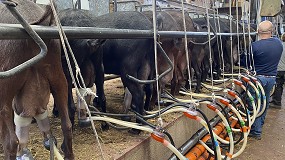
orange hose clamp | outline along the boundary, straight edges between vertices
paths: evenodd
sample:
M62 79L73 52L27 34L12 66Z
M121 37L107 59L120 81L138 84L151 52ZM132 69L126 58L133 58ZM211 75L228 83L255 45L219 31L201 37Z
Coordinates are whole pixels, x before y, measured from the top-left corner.
M194 111L193 114L187 113L189 112L184 112L184 115L189 118L195 120L197 120L197 115L195 115L196 113ZM194 114L194 113L195 113L195 114Z
M153 133L151 133L151 137L157 141L163 143L164 141L164 140L163 136Z
M248 83L250 80L250 79L246 77L242 77L243 80Z
M230 91L229 89L228 93L230 96L235 97L236 97L236 93L234 91Z
M226 156L232 159L232 157L233 155L228 152L227 151Z
M242 82L238 80L234 80L234 83L239 86L242 86L244 84Z
M229 106L230 102L226 99L222 98L218 100L223 104L227 106Z
M212 110L215 111L216 111L216 107L212 104L207 104L207 107Z

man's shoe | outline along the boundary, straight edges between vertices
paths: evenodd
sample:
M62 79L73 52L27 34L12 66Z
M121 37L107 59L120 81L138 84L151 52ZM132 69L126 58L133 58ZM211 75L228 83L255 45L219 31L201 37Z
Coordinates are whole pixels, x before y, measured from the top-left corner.
M254 135L256 134L249 133L248 137L250 137L257 140L261 140L261 135Z
M281 105L276 105L275 103L271 103L269 106L270 108L281 109Z

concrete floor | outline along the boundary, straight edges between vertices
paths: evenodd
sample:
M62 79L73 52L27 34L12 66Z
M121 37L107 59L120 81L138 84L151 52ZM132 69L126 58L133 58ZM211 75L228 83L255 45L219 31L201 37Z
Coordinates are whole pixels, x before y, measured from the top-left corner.
M237 158L235 159L240 160L284 160L285 158L285 96L283 96L282 109L279 109L269 108L267 114L265 123L263 127L262 139L261 140L257 140L250 138L247 146L244 152Z

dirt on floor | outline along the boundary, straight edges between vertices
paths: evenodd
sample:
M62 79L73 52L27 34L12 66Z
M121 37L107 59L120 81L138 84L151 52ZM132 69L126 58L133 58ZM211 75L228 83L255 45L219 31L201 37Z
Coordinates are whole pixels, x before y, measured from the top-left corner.
M147 137L146 133L142 133L136 136L129 134L127 130L119 131L111 128L107 131L102 131L100 126L100 122L95 122L96 130L99 136L101 146L103 151L103 155L105 159L113 159L115 155L121 154L123 150L132 145L142 140ZM76 121L73 133L73 148L76 159L86 159L95 160L102 159L102 157L99 146L96 140L96 137L91 127L85 128L81 128L78 126ZM108 112L115 113L119 113L122 111L123 97L123 87L119 77L116 79L107 81L105 84L105 90L107 101L107 106ZM45 150L42 144L42 136L36 124L32 124L30 131L30 139L28 148L30 149L33 155L36 160L40 160L49 159L49 151ZM53 106L53 98L51 95L50 101L48 105L49 111L49 115L52 128L52 131L58 142L58 147L62 142L63 138L61 130L60 122L60 118L54 118L51 113ZM3 159L3 152L1 147L0 150L0 159ZM75 102L77 101L75 91L74 92Z
M103 152L103 155L106 160L111 159L120 155L128 148L137 144L148 137L150 135L145 132L140 133L140 135L134 135L129 133L128 130L117 130L110 127L110 129L106 131L102 131L100 122L95 122L96 130L99 136L100 142L101 147ZM80 128L76 120L73 135L73 148L76 159L81 160L96 160L103 159L95 134L91 127L85 128ZM122 113L123 109L123 101L124 89L122 84L120 78L116 78L116 79L105 81L105 91L107 102L107 112L112 113ZM30 131L29 143L28 147L31 151L33 155L36 160L42 160L49 159L49 152L45 150L42 144L43 139L41 133L38 128L36 124L32 124ZM53 98L51 95L50 101L48 105L50 121L52 129L53 134L56 138L58 142L58 148L62 142L63 138L60 124L60 119L53 117L52 113L53 103ZM181 114L174 114L162 118L166 124L179 116ZM3 159L3 150L0 144L0 159ZM73 89L74 97L74 101L77 102L76 93ZM151 123L156 120L150 120ZM95 91L95 88L92 89Z
M95 122L97 131L100 139L100 143L103 151L101 152L94 133L91 127L87 128L80 128L75 124L73 135L73 148L75 156L77 160L97 160L102 159L101 153L103 153L104 158L108 160L113 159L124 152L124 150L137 144L149 136L149 134L144 132L139 135L132 135L126 130L118 130L111 128L107 131L102 131L99 122ZM283 105L281 110L269 108L266 121L263 130L262 140L249 139L248 144L244 152L236 159L241 160L283 160L285 156L285 130L284 126L285 122L285 105ZM105 89L107 100L107 111L113 113L121 113L123 101L123 87L119 78L105 82ZM31 125L30 136L29 146L28 146L36 160L44 160L49 159L49 152L45 150L42 144L42 136L35 123ZM62 139L60 120L52 116L51 111L53 103L53 98L51 97L49 105L50 120L54 136L57 138L58 146L60 146ZM179 116L179 114L172 115L163 118L167 123ZM0 159L4 159L2 146L0 146ZM284 100L283 104L285 104Z

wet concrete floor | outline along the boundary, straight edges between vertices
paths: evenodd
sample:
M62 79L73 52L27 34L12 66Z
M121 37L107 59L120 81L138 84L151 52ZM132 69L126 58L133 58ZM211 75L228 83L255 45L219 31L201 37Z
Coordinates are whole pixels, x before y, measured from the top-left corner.
M238 157L234 159L241 160L285 160L285 95L283 95L282 105L282 109L269 108L267 114L264 126L263 127L262 139L261 140L257 140L252 138L249 139L248 144L244 152Z

